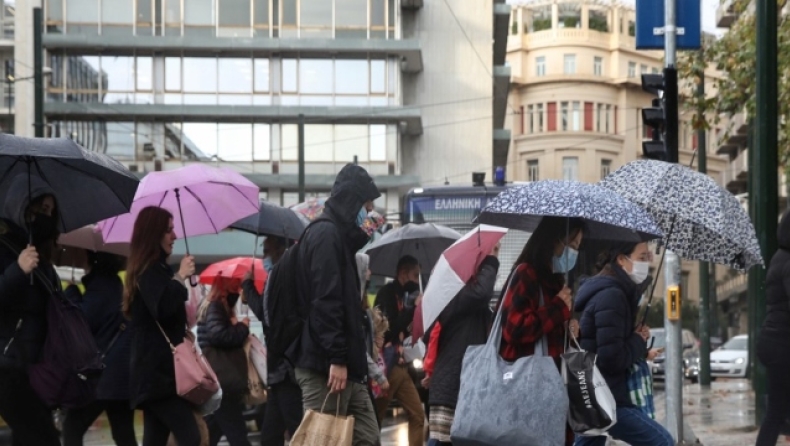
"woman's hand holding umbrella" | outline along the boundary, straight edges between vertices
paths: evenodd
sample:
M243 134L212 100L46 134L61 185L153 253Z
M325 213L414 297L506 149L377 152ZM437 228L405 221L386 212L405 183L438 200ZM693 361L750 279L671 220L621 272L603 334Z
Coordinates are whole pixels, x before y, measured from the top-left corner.
M180 267L178 272L176 275L176 279L182 282L187 278L192 277L195 273L195 265L194 256L188 255L183 257L180 263Z
M19 266L25 274L29 274L38 266L39 260L39 256L34 246L28 245L26 249L21 252L18 258L18 262Z

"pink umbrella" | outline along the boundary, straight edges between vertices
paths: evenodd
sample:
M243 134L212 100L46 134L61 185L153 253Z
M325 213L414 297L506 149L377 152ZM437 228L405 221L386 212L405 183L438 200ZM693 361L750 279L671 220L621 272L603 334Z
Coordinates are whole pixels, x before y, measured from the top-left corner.
M103 221L98 224L106 243L130 242L135 221L139 212L144 208L150 206L158 206L169 210L173 215L175 231L179 238L218 233L240 219L258 212L259 206L259 188L240 174L230 169L210 167L204 164L193 164L176 170L148 173L140 183L129 213L120 215Z
M480 225L467 233L442 253L433 271L429 282L424 292L422 307L423 327L430 327L442 311L474 275L485 257L490 254L495 245L502 239L507 232L505 228L487 225Z

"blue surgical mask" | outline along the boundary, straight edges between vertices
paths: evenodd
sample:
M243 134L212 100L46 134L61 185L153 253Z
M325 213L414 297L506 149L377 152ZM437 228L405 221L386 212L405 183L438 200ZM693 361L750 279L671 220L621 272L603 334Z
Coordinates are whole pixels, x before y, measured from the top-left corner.
M553 273L566 273L573 269L576 263L578 256L578 251L570 246L566 246L561 256L553 256Z
M265 257L263 260L263 266L264 270L268 273L270 273L274 266L272 261L270 257Z
M356 217L356 222L357 226L362 227L366 218L368 214L367 210L365 206L363 206L358 213Z

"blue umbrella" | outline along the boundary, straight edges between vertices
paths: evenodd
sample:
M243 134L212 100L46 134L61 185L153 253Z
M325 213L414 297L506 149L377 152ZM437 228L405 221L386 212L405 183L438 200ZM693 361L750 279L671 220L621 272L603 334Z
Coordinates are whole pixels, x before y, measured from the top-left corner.
M544 180L509 188L501 193L485 207L476 219L477 223L487 224L530 232L534 231L544 216L579 218L586 222L585 237L607 240L644 241L662 237L663 233L646 211L612 191L593 184L572 181L552 180Z

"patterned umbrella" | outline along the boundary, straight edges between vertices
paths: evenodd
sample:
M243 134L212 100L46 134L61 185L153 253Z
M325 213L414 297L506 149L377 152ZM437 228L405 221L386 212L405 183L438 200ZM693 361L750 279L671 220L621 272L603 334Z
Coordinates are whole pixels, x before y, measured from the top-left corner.
M329 197L314 197L308 199L304 202L291 206L292 210L302 215L310 221L312 221L319 217L323 212L327 198Z
M601 186L616 192L649 212L667 236L666 247L685 259L709 261L745 271L755 265L762 265L763 261L754 228L748 215L735 196L720 186L711 178L682 165L650 160L639 160L627 164L611 174L601 182Z
M596 185L574 181L545 180L508 188L502 192L484 208L476 220L477 223L486 224L530 232L534 231L544 216L580 218L588 224L584 236L595 239L643 241L661 237L663 234L650 215L638 206L611 191Z

